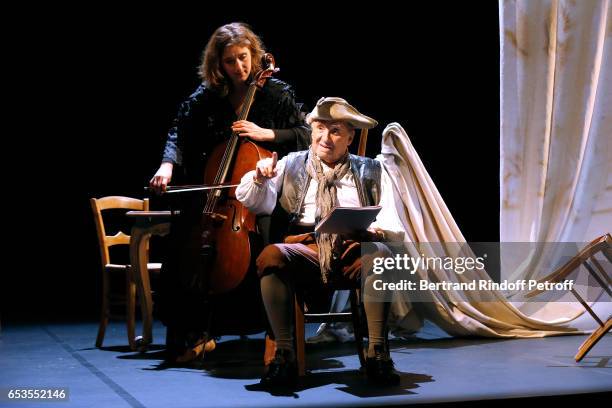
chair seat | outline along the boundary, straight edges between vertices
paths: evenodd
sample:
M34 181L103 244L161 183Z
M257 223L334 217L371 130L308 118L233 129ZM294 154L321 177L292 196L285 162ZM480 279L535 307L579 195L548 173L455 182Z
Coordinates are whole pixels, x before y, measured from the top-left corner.
M130 265L122 264L106 264L105 267L105 269L112 271L124 271L130 267Z
M304 317L305 323L320 323L343 322L353 322L352 312L341 312L339 313L304 313Z
M158 272L160 271L162 267L162 263L149 263L148 262L147 267L150 272Z
M350 290L361 289L360 281L346 280L348 281L343 281L340 283L335 283L331 285L326 285L326 288L336 291L337 290Z
M130 265L128 264L108 264L104 266L107 270L118 271L124 271L130 267ZM161 270L162 264L163 263L148 263L147 266L148 270L153 273L157 273Z

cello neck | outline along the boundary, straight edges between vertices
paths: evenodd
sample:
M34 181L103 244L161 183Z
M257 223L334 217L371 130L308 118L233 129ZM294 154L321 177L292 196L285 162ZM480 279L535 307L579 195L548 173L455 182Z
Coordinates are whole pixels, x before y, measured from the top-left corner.
M242 103L242 108L238 116L238 120L246 120L248 116L251 106L252 105L257 88L257 85L254 80L248 87L243 104Z
M271 54L265 53L262 58L263 66L266 67L257 73L249 85L238 120L246 120L253 102L257 88L262 88L266 81L270 77L279 70L275 65L275 60ZM235 132L233 132L227 145L222 159L220 163L214 180L214 184L220 184L225 182L231 169L234 158L238 149L240 136ZM205 208L206 211L212 211L221 193L221 190L214 190L208 197Z
M230 138L218 171L215 178L215 184L223 183L226 179L229 173L233 157L234 157L238 145L239 139L238 133L232 131L232 135ZM245 120L248 116L258 86L254 80L249 86L244 101L238 120Z

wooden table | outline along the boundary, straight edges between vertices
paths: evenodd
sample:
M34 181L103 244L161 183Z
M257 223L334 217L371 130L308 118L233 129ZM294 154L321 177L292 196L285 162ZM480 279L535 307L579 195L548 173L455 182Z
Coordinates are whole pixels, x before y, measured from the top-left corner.
M143 329L142 341L138 342L135 339L135 327L128 328L128 334L130 346L133 350L140 348L145 347L152 342L152 318L153 305L148 268L148 249L150 237L154 235L164 236L169 233L170 227L171 211L130 211L125 214L134 220L134 224L131 230L130 248L129 252L131 267L130 275L137 288L140 300Z

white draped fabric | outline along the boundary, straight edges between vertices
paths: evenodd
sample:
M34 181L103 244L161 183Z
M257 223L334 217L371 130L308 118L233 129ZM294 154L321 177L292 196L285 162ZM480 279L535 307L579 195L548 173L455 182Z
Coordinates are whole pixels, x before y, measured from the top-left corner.
M500 0L500 50L501 156L500 183L501 187L500 242L588 242L612 230L612 15L609 0L558 1L552 0ZM391 327L409 332L417 332L425 318L431 320L451 335L475 335L491 337L533 337L575 333L595 329L596 323L577 302L512 302L502 293L490 293L495 302L481 302L470 297L470 293L431 292L429 302L411 303L409 292L398 292L392 306ZM396 205L406 231L407 250L412 254L412 243L441 242L465 242L464 238L403 128L398 123L391 123L384 129L381 153L378 157L393 180L397 200ZM552 271L543 264L545 256L539 250L526 262L502 256L502 273L512 279L540 279ZM612 313L612 303L608 300L592 305L604 320ZM480 275L438 276L440 280L487 279L486 272ZM418 271L418 278L428 279L425 271ZM454 255L438 253L434 256Z
M612 15L609 0L558 1L548 0L501 1L500 6L501 71L501 196L500 229L501 241L556 242L580 242L589 241L612 230Z
M559 1L551 0L501 0L500 5L500 48L501 54L500 99L501 109L500 148L501 152L500 187L501 200L500 219L500 242L588 242L612 230L612 16L610 0ZM551 271L545 263L545 251L536 250L529 262L515 263L513 257L502 254L503 268L514 278L542 278ZM612 311L612 302L595 304L596 311L605 319ZM558 304L539 306L539 314L555 317ZM565 307L572 310L575 317L585 311L580 304L565 303Z
M497 292L490 293L497 300L483 302L471 298L470 293L439 290L431 293L429 301L425 302L411 303L409 291L397 292L392 308L391 327L400 327L408 331L417 331L424 318L432 321L450 334L459 336L474 335L493 337L537 337L559 334L576 333L577 329L570 324L575 315L572 309L565 307L566 303L559 303L554 318L541 319L525 313L506 299L504 294ZM396 204L398 211L403 217L403 225L406 232L407 249L411 256L419 256L413 252L413 243L446 242L466 242L464 238L403 128L398 123L392 123L384 129L381 155L378 157L391 177L395 186L398 200ZM453 272L436 271L442 281L469 281L475 279L489 279L485 272L471 272L458 275ZM437 257L456 256L449 249L447 253L433 252L424 255ZM418 270L416 279L430 280L427 271Z
M500 51L501 154L500 185L501 189L500 242L587 242L612 230L612 18L610 0L565 1L543 0L501 0L500 5ZM499 293L500 301L487 303L470 302L456 303L445 293L438 293L435 302L410 305L408 298L394 305L395 324L415 330L421 318L429 318L451 334L473 334L489 336L540 336L572 332L577 329L594 329L595 323L578 302L510 303ZM406 216L405 227L414 242L463 241L463 237L403 129L397 124L391 124L384 130L382 152L387 170L397 182L397 193ZM529 261L514 264L512 257L502 257L502 268L514 279L539 279L552 271L544 266L543 252L537 250ZM606 319L612 311L612 302L607 301L591 304L601 317Z

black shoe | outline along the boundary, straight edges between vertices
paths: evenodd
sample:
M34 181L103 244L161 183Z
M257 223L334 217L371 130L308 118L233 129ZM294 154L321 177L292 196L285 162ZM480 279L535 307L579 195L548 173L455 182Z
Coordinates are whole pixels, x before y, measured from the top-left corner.
M269 364L267 372L260 381L261 386L275 388L295 388L297 381L297 365L292 350L277 349L274 360Z
M400 381L400 377L394 368L394 364L388 353L376 349L374 357L370 357L366 358L366 372L368 380L372 383L378 385L386 385L390 386L399 385Z

